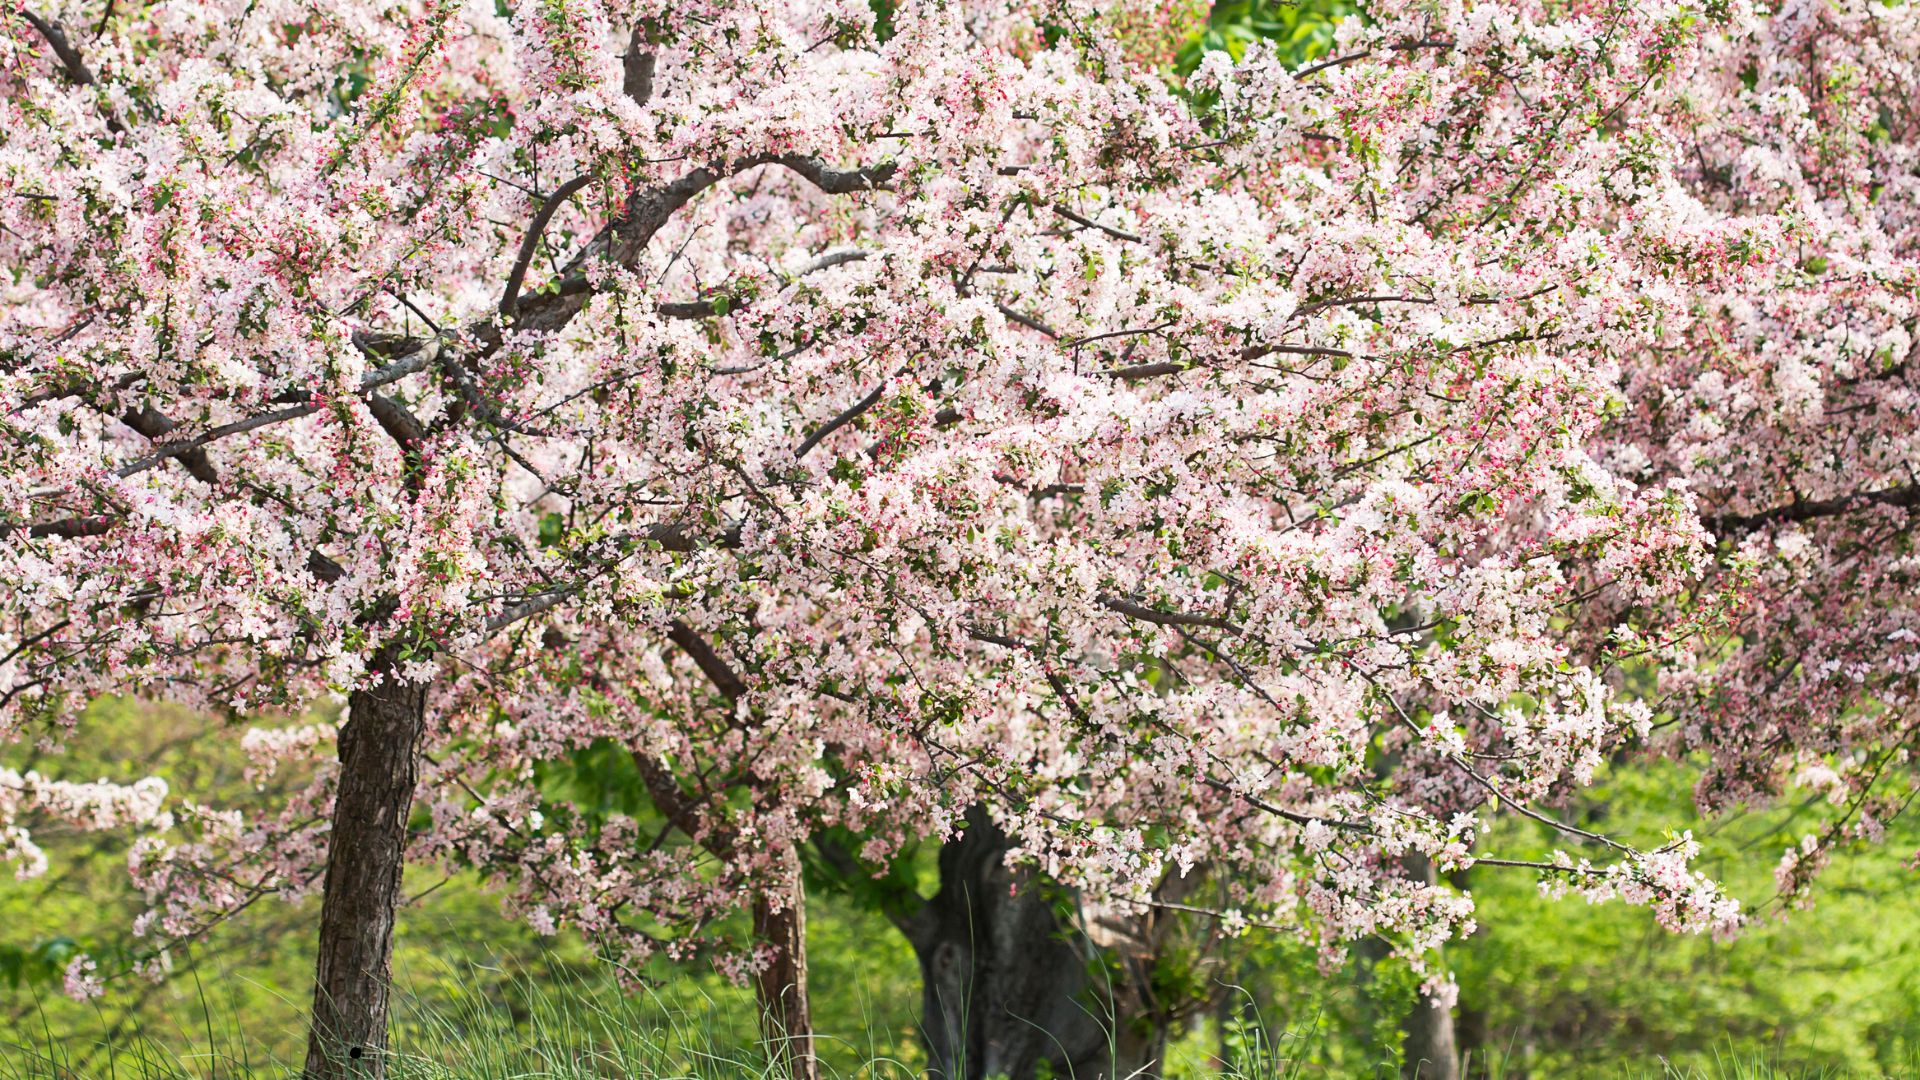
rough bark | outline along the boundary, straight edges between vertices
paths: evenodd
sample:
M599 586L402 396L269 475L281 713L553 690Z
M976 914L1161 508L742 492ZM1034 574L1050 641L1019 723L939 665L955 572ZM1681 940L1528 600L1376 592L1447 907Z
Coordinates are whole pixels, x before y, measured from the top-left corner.
M762 1035L776 1063L775 1075L796 1080L819 1080L810 1009L805 932L804 892L796 874L793 895L783 898L784 905L777 911L772 897L756 896L752 908L754 937L770 956L770 964L754 977Z
M995 1076L1029 1080L1045 1061L1052 1075L1097 1080L1156 1075L1165 1046L1166 1028L1145 1005L1143 956L1125 946L1124 920L1081 917L1080 922L1111 942L1099 942L1060 914L1061 893L1004 864L1009 840L978 807L969 812L964 835L941 848L939 892L918 910L899 920L921 962L924 991L922 1028L929 1055L928 1076L934 1080L980 1080ZM1120 955L1120 971L1104 968L1103 957Z
M1459 1053L1454 1016L1450 1010L1436 1007L1423 996L1417 996L1409 1010L1397 1018L1402 1038L1403 1063L1400 1072L1401 1080L1460 1080ZM1388 946L1378 938L1363 940L1355 950L1363 957L1377 963L1388 954Z
M789 885L785 895L756 892L751 905L753 936L769 963L754 978L761 1035L773 1060L775 1076L799 1080L818 1080L818 1064L810 1008L805 931L805 890L798 851L787 847L782 854ZM684 622L673 620L667 637L691 657L711 683L731 703L738 704L748 696L748 685L707 640ZM688 805L676 782L646 755L636 752L632 757L658 809L685 830ZM706 832L696 839L715 855L726 859L740 841L738 835L730 831ZM633 49L637 49L641 31L636 29L629 49L629 94L634 92ZM770 812L778 807L778 794L762 804ZM650 80L652 57L647 57L645 72Z
M321 912L314 995L304 1076L309 1080L382 1077L387 1036L392 936L400 892L408 816L417 779L419 749L425 725L426 686L389 679L354 693L349 698L349 718L339 736L340 779L335 803Z

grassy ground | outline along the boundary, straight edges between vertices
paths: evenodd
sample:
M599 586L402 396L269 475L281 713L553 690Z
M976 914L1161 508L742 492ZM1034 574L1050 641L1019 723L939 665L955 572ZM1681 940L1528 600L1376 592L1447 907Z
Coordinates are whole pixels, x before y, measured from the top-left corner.
M621 993L596 978L575 981L514 984L515 997L527 1006L503 1005L497 988L455 995L430 1012L411 998L402 1000L388 1072L395 1080L777 1080L778 1073L735 1004L697 994ZM209 999L201 999L193 1050L182 1051L181 1032L150 1032L138 1027L109 1032L104 1022L90 1032L21 1031L0 1043L0 1080L260 1080L298 1076L297 1059L286 1050L287 1040L249 1024ZM1668 1080L1812 1080L1865 1074L1801 1067L1730 1049L1697 1064L1677 1064L1658 1057L1614 1062L1605 1076ZM1304 1080L1311 1077L1374 1075L1328 1070L1295 1033L1282 1033L1276 1042L1244 1049L1235 1068L1223 1069L1187 1048L1188 1064L1169 1073L1195 1080ZM829 1039L822 1045L826 1076L851 1080L908 1080L919 1076L919 1064L886 1052L898 1033L872 1029L852 1041ZM1493 1080L1530 1076L1498 1060L1469 1062L1469 1074ZM1904 1069L1875 1075L1920 1075Z

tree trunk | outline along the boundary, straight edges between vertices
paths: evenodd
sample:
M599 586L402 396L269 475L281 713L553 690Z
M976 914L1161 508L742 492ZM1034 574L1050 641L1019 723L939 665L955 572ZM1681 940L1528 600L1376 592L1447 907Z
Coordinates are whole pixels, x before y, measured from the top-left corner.
M1458 1056L1453 1017L1449 1009L1437 1006L1423 995L1418 998L1406 1022L1406 1033L1404 1045L1405 1061L1402 1072L1403 1080L1459 1080Z
M1459 1061L1454 1019L1451 1010L1436 1007L1423 995L1417 995L1409 1011L1400 1020L1403 1053L1402 1080L1459 1080ZM1420 853L1410 853L1403 857L1402 865L1411 879L1432 884L1436 881L1431 862ZM1388 943L1376 936L1359 941L1356 953L1376 964L1385 959L1389 952Z
M772 962L754 977L762 1036L776 1065L775 1076L799 1080L819 1080L808 994L804 886L795 867L792 893L784 898L756 895L751 909L755 941L768 952Z
M1417 998L1405 1026L1403 1079L1408 1080L1459 1080L1459 1059L1454 1020L1451 1009L1436 1006L1422 994ZM1438 881L1431 859L1416 852L1409 852L1403 860L1410 877L1432 886Z
M426 685L398 682L390 673L381 684L353 692L349 699L349 717L339 736L340 777L335 801L321 912L315 986L304 1076L309 1080L384 1076L392 939L404 862L407 822L417 777L418 756L425 725Z
M1110 970L1103 949L1060 911L1072 898L1024 873L1008 869L1003 858L1011 843L979 806L969 810L964 834L941 848L939 892L902 924L921 962L924 991L922 1028L928 1047L930 1080L983 1080L988 1077L1030 1080L1044 1062L1052 1075L1087 1080L1116 1080L1157 1075L1167 1031L1142 1004L1144 969L1124 955L1121 970Z

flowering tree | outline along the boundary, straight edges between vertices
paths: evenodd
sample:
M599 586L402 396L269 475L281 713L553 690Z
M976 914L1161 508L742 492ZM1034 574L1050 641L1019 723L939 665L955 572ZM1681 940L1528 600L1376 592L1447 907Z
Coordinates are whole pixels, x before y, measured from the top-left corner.
M1015 862L1115 905L1151 908L1196 867L1228 884L1222 925L1265 924L1342 943L1385 935L1448 996L1432 947L1471 925L1472 902L1426 872L1472 865L1478 825L1495 811L1550 822L1588 853L1529 865L1560 886L1647 904L1675 930L1732 929L1739 907L1689 868L1690 839L1642 850L1556 820L1549 807L1626 746L1712 752L1715 801L1771 789L1789 759L1863 806L1899 745L1912 664L1882 655L1912 616L1886 589L1905 581L1911 320L1911 15L1862 3L1835 15L1682 2L1372 6L1305 68L1262 45L1206 55L1183 82L1158 69L1188 24L1150 5L773 2L664 5L545 0L518 5L165 3L9 14L0 159L0 258L11 272L0 374L0 732L58 743L89 695L131 691L246 715L344 695L338 764L267 820L0 775L1 850L33 870L29 810L155 826L133 869L156 903L138 930L159 950L265 893L324 889L310 1074L383 1045L388 942L403 856L482 866L537 927L575 926L624 965L693 949L726 913L750 906L756 943L722 961L751 979L796 1071L809 1068L797 848L833 829L872 870L987 804ZM542 777L542 763L608 750L647 796L644 813L590 814ZM1654 708L1617 690L1632 665L1663 671L1685 721L1656 736ZM336 744L329 728L249 732L259 767ZM1782 719L1756 701L1780 681L1808 707ZM424 835L406 835L416 789L426 790ZM1773 50L1818 39L1804 65ZM1821 411L1822 392L1874 415ZM1788 149L1757 149L1788 118Z
M1872 839L1920 793L1908 763L1916 732L1915 513L1920 510L1915 372L1920 299L1920 229L1913 164L1920 135L1920 17L1907 7L1786 5L1767 19L1746 19L1715 40L1688 99L1675 99L1648 120L1658 144L1687 163L1677 166L1704 217L1769 217L1783 222L1783 248L1756 288L1695 281L1691 313L1620 373L1627 409L1611 427L1602 452L1620 470L1639 478L1676 478L1696 492L1702 518L1727 553L1717 586L1738 594L1740 609L1730 635L1698 644L1666 668L1672 750L1705 751L1709 764L1696 795L1708 811L1767 800L1793 784L1825 795L1839 810L1784 855L1775 873L1782 899L1799 902L1836 844Z

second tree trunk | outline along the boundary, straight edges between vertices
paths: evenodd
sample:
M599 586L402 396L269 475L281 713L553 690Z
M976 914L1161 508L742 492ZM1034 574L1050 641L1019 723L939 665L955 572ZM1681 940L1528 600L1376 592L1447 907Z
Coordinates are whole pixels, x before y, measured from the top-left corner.
M920 960L924 990L922 1027L929 1053L928 1076L940 1080L982 1080L993 1077L1028 1080L1038 1074L1094 1080L1157 1075L1167 1032L1139 1003L1141 971L1108 969L1109 953L1095 944L1061 909L1071 899L1026 873L1009 869L1004 860L1011 841L978 806L969 812L963 835L941 847L939 892L907 922L906 930Z

